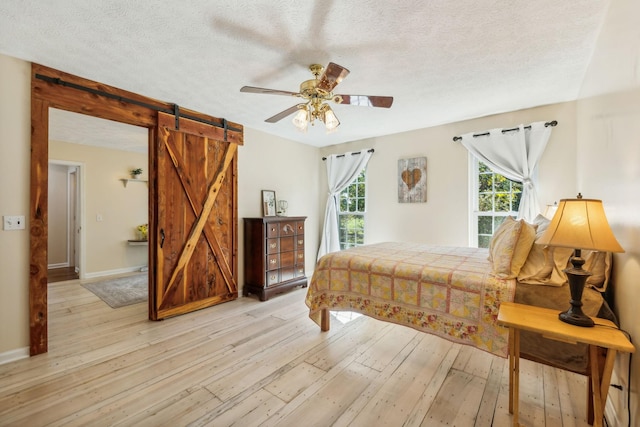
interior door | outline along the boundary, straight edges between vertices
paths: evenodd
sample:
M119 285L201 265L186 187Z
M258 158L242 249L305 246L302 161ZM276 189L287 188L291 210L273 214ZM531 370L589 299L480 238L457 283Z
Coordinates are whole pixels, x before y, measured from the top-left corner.
M177 125L175 116L159 113L153 152L150 159L156 166L152 182L151 196L157 198L156 210L151 212L150 254L155 260L153 271L150 271L150 319L155 320L185 313L234 299L238 297L237 276L237 143L224 141L226 132L220 128L181 118Z

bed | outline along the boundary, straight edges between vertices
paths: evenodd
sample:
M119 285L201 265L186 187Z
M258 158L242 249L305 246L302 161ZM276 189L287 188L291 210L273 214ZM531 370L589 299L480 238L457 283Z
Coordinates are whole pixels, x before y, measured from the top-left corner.
M309 285L305 301L309 309L309 315L324 331L329 329L330 311L353 311L384 321L403 325L459 343L472 346L502 357L508 357L508 330L496 324L500 302L511 301L563 311L569 307L570 294L563 271L569 261L571 251L537 245L535 241L544 231L549 221L539 216L533 224L507 218L496 232L489 249L439 246L415 243L389 242L367 245L325 255L318 262ZM539 335L523 333L521 339L522 357L583 374L588 375L588 352L586 347L548 340ZM583 294L584 312L589 315L603 317L618 323L602 296L608 282L611 263L610 254L593 252L585 255L585 267L594 273Z

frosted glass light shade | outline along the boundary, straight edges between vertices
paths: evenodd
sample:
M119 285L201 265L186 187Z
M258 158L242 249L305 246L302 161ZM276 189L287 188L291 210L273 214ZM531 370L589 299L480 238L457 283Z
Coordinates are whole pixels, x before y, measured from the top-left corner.
M588 250L611 252L625 252L617 241L608 223L601 200L576 198L578 199L565 199L561 200L548 228L535 243L546 245Z
M335 114L329 106L325 104L326 108L324 109L323 110L323 120L328 131L331 131L337 128L340 124L340 123Z
M295 126L301 131L306 131L309 121L309 112L306 107L302 108L297 112L292 121Z

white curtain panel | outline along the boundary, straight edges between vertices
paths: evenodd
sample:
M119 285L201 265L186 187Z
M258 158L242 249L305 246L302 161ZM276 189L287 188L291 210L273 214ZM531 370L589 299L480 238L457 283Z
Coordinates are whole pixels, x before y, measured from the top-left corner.
M317 260L327 253L335 252L340 250L338 217L339 211L339 199L340 192L346 188L355 179L366 166L372 154L373 153L368 149L357 152L349 152L339 155L331 155L326 158L326 164L328 180L329 193L326 206L325 218Z
M540 212L536 189L532 179L533 174L544 151L551 133L551 127L546 127L544 122L535 122L530 125L531 129L525 129L524 125L520 125L517 130L503 132L502 129L492 129L485 135L473 137L473 133L462 135L461 143L477 158L484 163L493 171L513 180L523 183L523 192L518 213L518 218L531 222Z

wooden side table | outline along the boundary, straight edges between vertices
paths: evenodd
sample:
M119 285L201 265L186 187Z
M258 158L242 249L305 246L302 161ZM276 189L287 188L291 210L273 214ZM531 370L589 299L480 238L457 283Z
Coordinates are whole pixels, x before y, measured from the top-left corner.
M549 309L515 303L503 302L500 307L498 317L498 324L509 328L509 385L510 391L509 410L513 415L513 425L518 427L520 331L524 330L539 333L546 338L575 344L580 343L588 344L592 387L592 395L594 415L594 427L601 427L604 408L608 393L615 357L617 351L631 353L635 351L634 347L624 334L610 321L603 319L593 318L596 323L596 327L581 327L568 324L559 320L558 311ZM607 353L601 378L598 367L597 347L607 348Z

